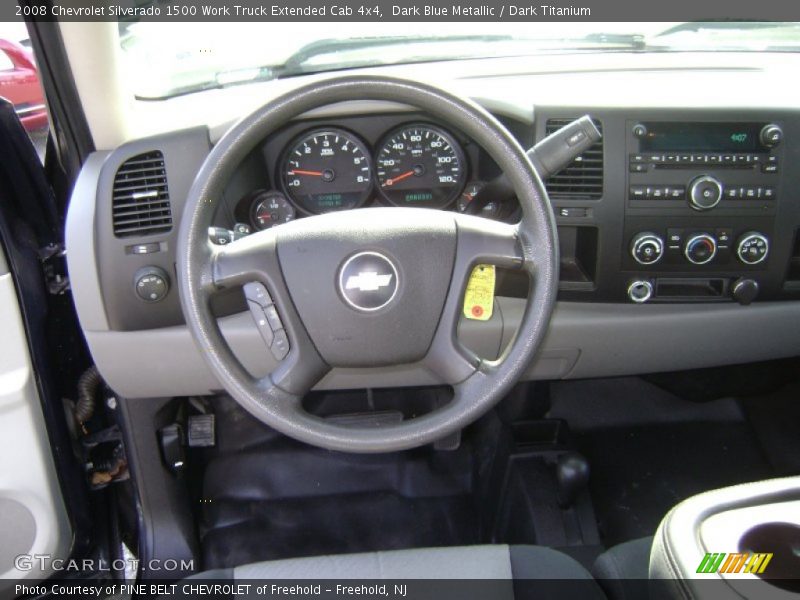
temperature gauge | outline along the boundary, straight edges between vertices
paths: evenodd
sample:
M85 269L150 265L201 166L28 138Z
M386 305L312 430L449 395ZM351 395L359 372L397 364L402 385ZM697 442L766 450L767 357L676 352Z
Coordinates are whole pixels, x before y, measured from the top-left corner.
M296 212L294 208L281 192L273 191L260 193L253 199L250 213L252 222L255 228L259 230L267 229L275 225L292 221L295 217Z

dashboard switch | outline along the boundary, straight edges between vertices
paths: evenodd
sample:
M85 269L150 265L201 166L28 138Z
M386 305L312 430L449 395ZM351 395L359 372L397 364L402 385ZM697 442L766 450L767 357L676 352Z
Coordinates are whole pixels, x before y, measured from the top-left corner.
M686 243L684 254L688 261L696 265L701 265L709 263L715 257L717 250L717 244L715 238L706 233L701 233L690 237Z
M288 337L284 329L279 330L274 332L275 337L271 349L273 355L277 360L281 361L288 355L290 347Z
M744 234L739 240L737 247L737 255L740 261L748 265L754 265L763 262L767 257L769 250L769 241L762 233L750 231Z
M137 295L141 300L151 303L157 302L165 298L169 290L169 279L167 273L159 267L155 266L148 266L140 269L134 274L134 289Z
M645 303L652 297L653 291L653 286L651 282L646 280L638 280L632 282L629 286L627 292L630 300L635 303Z
M248 301L254 302L264 308L273 304L273 301L266 288L263 284L255 282L250 282L243 285L243 290Z
M758 295L759 289L758 283L753 279L740 278L734 282L731 293L733 298L742 305L749 305L756 297Z
M664 251L664 243L660 236L651 232L641 232L635 236L631 242L630 251L632 256L637 263L644 265L650 265L659 261L663 255Z
M254 321L261 336L267 346L272 347L274 340L274 333L268 321L263 308L258 304L252 301L248 300L248 306Z

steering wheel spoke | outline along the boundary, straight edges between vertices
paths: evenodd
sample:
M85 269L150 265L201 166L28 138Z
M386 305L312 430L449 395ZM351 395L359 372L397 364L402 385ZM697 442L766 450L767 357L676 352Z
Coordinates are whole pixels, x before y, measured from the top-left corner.
M240 286L253 281L258 281L265 284L272 284L280 275L280 270L276 256L276 242L274 232L270 230L265 230L245 237L223 246L211 245L209 262L210 272L210 282L214 291Z

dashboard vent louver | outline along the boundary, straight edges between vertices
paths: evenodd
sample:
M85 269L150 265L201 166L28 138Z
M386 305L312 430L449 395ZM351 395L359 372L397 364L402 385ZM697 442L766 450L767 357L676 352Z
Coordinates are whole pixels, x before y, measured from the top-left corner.
M172 227L172 215L163 152L153 151L135 156L127 160L119 167L114 180L112 198L112 207L114 234L118 237L141 236L169 232Z
M602 139L586 151L568 166L554 175L545 183L549 196L554 199L573 199L580 200L601 198L603 193L603 143ZM546 126L546 135L550 134L571 122L574 119L564 118L548 119ZM602 133L602 125L595 120L595 124Z

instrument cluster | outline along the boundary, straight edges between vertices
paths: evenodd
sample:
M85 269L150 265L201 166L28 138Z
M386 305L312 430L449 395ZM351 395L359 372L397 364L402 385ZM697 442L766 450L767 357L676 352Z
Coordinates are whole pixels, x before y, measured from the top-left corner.
M388 129L373 146L352 130L342 127L320 126L305 130L284 145L277 158L272 187L249 192L240 200L236 210L237 221L247 220L249 226L256 230L266 229L299 217L375 205L383 205L468 211L470 203L486 182L474 176L467 151L453 133L439 126L422 121L411 121ZM474 210L483 217L502 218L501 206L491 202Z

